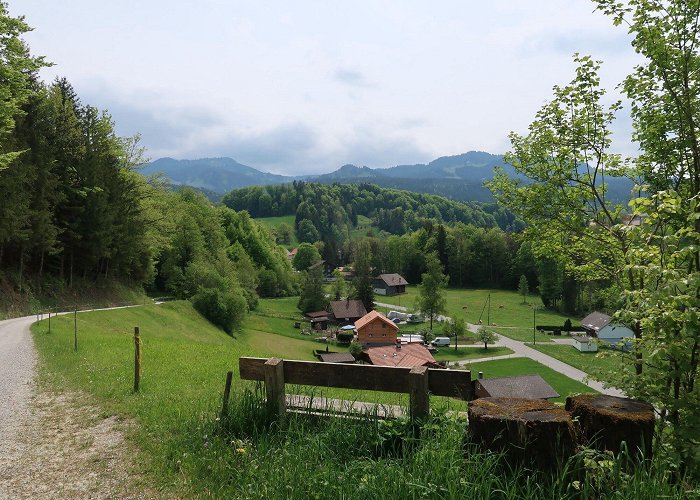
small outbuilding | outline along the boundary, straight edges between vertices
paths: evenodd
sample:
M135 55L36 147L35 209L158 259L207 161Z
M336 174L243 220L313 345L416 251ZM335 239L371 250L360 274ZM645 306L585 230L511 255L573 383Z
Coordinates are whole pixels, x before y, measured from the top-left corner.
M587 336L572 336L573 342L573 346L578 350L582 352L598 352L598 344L594 338Z
M625 339L629 339L634 337L633 331L625 325L613 321L612 317L600 312L593 312L581 320L581 325L587 331L588 335L594 337L611 345L617 345L623 343Z
M510 398L537 399L546 399L559 397L559 395L539 374L517 376L503 377L488 379L479 379L474 382L475 398L489 397Z
M391 274L382 274L373 279L374 294L388 296L406 293L406 286L408 283L403 277L398 274L395 273Z
M305 313L305 316L310 319L312 329L317 330L326 330L328 326L328 322L329 320L327 311L317 311Z
M355 322L355 329L357 332L358 342L364 346L375 345L396 345L399 328L396 324L377 311L372 311L367 314Z
M354 356L348 352L322 352L318 354L320 361L328 363L335 363L352 364L356 362Z

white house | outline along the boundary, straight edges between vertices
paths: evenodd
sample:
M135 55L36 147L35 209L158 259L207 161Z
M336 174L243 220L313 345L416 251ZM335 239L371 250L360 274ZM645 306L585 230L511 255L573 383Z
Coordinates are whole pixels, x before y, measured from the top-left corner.
M598 345L594 338L587 336L572 336L573 342L573 346L578 350L582 352L594 352L598 351Z
M593 312L581 320L581 325L587 330L587 334L600 340L612 345L618 344L625 339L634 337L633 331L628 327L619 323L613 322L611 317L605 314L598 312Z

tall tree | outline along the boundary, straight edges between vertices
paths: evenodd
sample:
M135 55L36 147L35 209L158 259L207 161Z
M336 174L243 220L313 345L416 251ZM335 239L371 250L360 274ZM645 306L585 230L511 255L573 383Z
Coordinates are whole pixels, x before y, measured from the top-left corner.
M354 249L354 264L356 276L354 280L354 294L356 299L361 300L366 310L370 311L374 309L374 296L372 266L372 254L370 242L364 238L356 243Z
M448 279L443 273L443 268L436 254L432 253L426 257L426 272L422 274L422 280L418 288L417 307L423 314L427 314L430 319L430 330L432 331L433 325L433 321L438 315L446 313L446 299L444 294Z
M303 313L323 310L328 306L328 301L323 290L323 276L321 266L317 266L303 272L301 283L301 289L300 298L298 302L298 307Z

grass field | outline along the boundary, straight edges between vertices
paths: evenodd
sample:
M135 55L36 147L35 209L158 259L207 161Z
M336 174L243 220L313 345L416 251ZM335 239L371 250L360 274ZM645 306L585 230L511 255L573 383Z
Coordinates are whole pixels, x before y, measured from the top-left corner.
M588 352L581 352L577 350L572 346L551 344L547 345L534 345L530 344L530 346L540 351L587 373L597 380L604 381L609 381L610 374L620 369L621 364L633 363L630 354L610 349L602 348L598 353Z
M492 327L492 330L499 334L500 334L515 340L532 343L533 341L533 330L531 325L529 328L505 327ZM536 330L535 335L535 339L537 343L545 343L552 344L552 337Z
M454 348L442 347L438 351L433 357L438 361L452 361L465 360L479 358L512 354L512 350L506 347L492 347L485 349L482 347L459 347L456 351Z
M292 229L292 235L291 240L288 244L282 245L289 249L293 248L299 245L299 242L294 231L295 215L287 215L283 216L259 218L253 219L275 230L280 225L284 223L288 224Z
M522 304L522 298L516 291L501 290L462 289L450 288L446 290L447 316L455 318L462 318L469 323L478 324L480 318L483 324L487 324L487 316L491 316L489 321L497 326L513 326L531 330L533 322L533 304L538 306L536 320L538 324L563 324L568 316L542 309L540 298L534 295L529 296L527 304ZM406 294L388 297L376 296L374 301L404 306L411 308L415 305L417 294L417 285L408 285ZM490 293L491 301L490 315L485 307L487 298ZM575 318L571 318L574 325L578 324Z
M483 372L485 378L490 378L534 374L538 374L560 394L560 397L552 400L558 402L564 402L567 396L576 393L594 393L598 392L583 384L569 378L534 360L527 358L511 358L507 359L470 363L464 367L472 371L472 378L476 378L478 371Z

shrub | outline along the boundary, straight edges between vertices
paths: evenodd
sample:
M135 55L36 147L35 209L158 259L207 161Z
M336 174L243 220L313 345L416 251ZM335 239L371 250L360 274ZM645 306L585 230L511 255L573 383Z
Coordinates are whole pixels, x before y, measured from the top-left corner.
M194 308L212 323L230 334L239 327L247 311L247 303L243 295L236 290L228 291L224 291L214 288L202 288L191 298Z
M354 337L354 333L352 332L338 332L337 335L337 339L340 344L342 344L347 345L351 343Z

